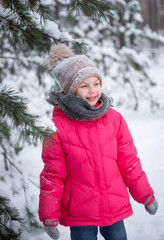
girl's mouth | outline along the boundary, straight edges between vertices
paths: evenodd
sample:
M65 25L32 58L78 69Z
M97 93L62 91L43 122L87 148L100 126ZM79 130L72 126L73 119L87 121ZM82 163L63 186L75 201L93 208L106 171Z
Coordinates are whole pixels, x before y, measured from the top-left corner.
M92 97L86 97L86 100L93 101L96 99L96 96Z

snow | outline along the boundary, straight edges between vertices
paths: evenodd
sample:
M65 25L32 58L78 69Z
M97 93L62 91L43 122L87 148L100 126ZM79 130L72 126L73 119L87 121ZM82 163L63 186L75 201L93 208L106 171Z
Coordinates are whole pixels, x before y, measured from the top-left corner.
M46 26L46 30L48 34L56 39L59 39L60 35L60 31L57 24L56 23L51 21L47 21Z
M60 34L60 40L63 41L72 41L72 36L67 32L63 32L61 33Z
M143 18L142 18L141 14L137 13L134 15L134 20L141 23L143 22Z
M19 232L20 226L20 222L16 221L12 221L10 225L10 229L12 229L17 235Z

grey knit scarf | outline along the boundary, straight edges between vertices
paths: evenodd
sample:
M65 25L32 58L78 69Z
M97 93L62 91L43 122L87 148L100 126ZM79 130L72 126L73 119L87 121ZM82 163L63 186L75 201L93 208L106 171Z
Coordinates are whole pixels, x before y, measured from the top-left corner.
M48 102L56 107L61 109L68 117L72 119L79 120L88 121L100 118L101 117L106 114L106 113L109 109L111 105L111 99L107 97L104 93L102 93L99 101L100 105L97 107L93 107L85 100L78 96L71 94L65 94L62 92L57 92L53 91L55 92L51 92L49 96L49 99L47 99Z

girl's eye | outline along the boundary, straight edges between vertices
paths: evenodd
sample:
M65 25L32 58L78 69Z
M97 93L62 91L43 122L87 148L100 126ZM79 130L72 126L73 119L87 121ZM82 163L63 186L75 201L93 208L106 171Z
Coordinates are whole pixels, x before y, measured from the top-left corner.
M99 83L94 84L97 86L101 84Z
M87 87L87 85L82 85L81 88L83 88Z

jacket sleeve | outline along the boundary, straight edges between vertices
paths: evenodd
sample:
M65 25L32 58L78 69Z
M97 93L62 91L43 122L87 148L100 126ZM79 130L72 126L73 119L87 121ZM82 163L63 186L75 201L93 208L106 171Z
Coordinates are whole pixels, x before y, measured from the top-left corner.
M52 134L52 139L47 141L46 140L43 142L42 157L44 163L44 167L43 170L40 175L40 187L39 210L39 217L42 222L46 219L55 219L55 221L58 221L60 216L61 216L61 202L63 194L64 185L67 175L66 161L60 138L59 138L58 134L54 134L53 136Z
M118 128L117 136L118 156L117 160L120 171L125 183L128 188L131 195L134 199L135 200L140 203L144 203L151 195L154 195L153 189L151 187L149 183L146 175L142 168L140 161L140 160L137 156L137 151L135 146L133 142L133 139L126 123L122 116L121 115L119 130Z

